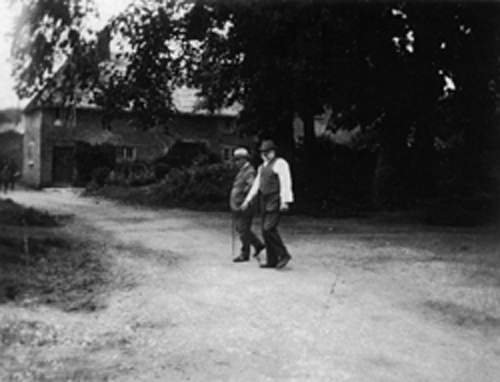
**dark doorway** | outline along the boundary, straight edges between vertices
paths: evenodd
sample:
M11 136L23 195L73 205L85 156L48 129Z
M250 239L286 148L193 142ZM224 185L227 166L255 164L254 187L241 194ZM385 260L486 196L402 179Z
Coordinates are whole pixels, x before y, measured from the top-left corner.
M74 147L53 147L53 151L52 176L54 185L68 185L72 184L73 180L73 172L74 162L73 158L74 154Z

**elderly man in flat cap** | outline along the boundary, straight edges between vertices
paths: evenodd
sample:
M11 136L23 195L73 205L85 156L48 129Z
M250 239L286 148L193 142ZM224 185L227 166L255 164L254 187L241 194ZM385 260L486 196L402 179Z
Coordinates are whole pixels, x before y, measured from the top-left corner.
M233 154L233 159L236 165L239 170L234 180L230 197L230 206L234 219L236 232L238 233L241 243L241 248L239 256L233 259L234 262L244 262L249 260L251 247L255 248L253 256L258 259L259 254L265 247L263 243L257 237L251 229L253 219L255 212L254 206L248 207L248 204L245 209L241 208L243 202L254 182L256 170L249 161L250 157L247 148L237 148Z
M264 163L259 167L257 176L242 206L243 209L247 208L256 195L260 193L260 203L262 214L262 233L266 247L267 257L267 263L260 266L264 268L273 268L280 269L286 266L291 257L278 231L278 226L280 219L281 213L288 210L289 204L293 202L292 182L289 165L284 159L278 157L276 153L277 148L272 140L264 140L259 149Z

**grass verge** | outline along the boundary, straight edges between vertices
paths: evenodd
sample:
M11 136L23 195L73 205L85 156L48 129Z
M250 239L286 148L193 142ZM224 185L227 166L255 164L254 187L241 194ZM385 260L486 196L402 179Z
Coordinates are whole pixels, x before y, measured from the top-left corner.
M25 208L9 200L0 200L0 303L46 304L57 307L65 311L92 311L103 307L102 295L109 282L108 268L100 255L103 249L101 244L90 242L71 236L58 221L56 217L40 211Z

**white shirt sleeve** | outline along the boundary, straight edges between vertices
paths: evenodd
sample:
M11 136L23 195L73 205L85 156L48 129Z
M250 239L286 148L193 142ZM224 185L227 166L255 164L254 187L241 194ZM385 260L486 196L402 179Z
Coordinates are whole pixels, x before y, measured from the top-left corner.
M288 164L284 159L278 158L275 162L273 166L273 170L278 176L280 183L280 197L282 202L287 203L293 203L294 199L292 188L292 181L291 177L290 168Z

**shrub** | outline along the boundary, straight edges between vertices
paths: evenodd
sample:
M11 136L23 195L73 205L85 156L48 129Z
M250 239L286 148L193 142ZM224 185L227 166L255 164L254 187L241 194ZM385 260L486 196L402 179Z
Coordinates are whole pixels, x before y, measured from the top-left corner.
M229 194L235 172L233 167L225 164L211 164L213 165L195 166L185 169L172 169L161 183L153 187L151 191L150 198L153 203L171 205L182 207L219 209L226 208Z
M123 162L118 164L109 174L106 180L106 184L110 185L127 186L142 186L152 184L157 181L153 166L146 162L142 161L136 161L132 162Z
M153 168L154 173L157 180L162 180L168 173L170 169L170 167L168 164L159 162L154 165Z
M98 167L92 171L92 182L96 184L97 186L102 187L105 183L111 171L108 167Z
M130 186L142 186L152 184L156 182L156 177L153 171L147 168L144 169L136 172L136 171L130 173L127 179L127 184Z

